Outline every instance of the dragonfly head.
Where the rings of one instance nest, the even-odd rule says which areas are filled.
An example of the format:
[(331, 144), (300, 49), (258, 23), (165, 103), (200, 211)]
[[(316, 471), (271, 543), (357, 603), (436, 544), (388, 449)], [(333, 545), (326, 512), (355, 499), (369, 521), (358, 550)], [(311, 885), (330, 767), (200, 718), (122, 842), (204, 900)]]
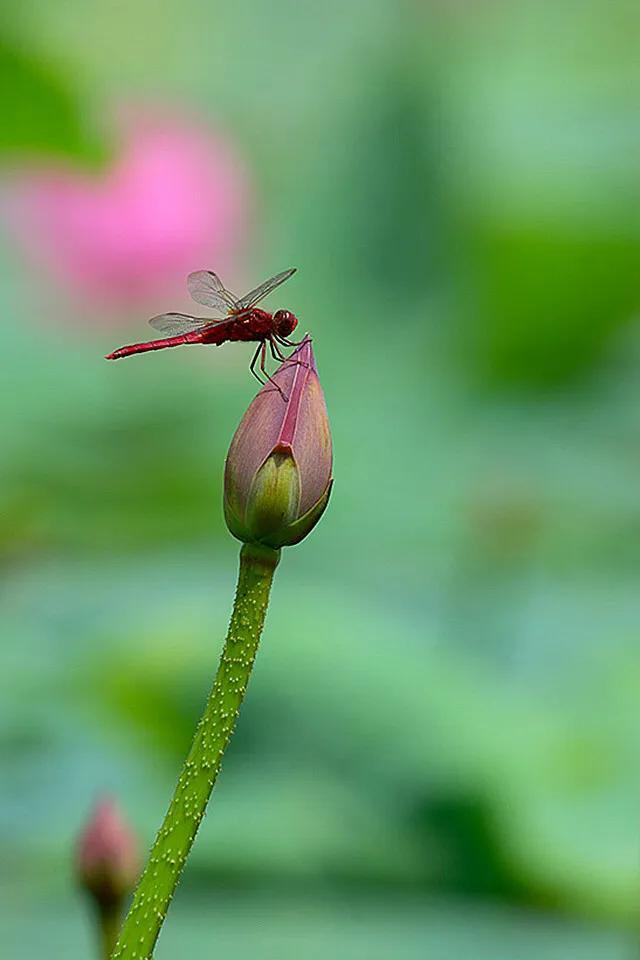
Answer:
[(281, 337), (288, 337), (293, 331), (297, 325), (298, 321), (294, 314), (287, 310), (277, 310), (273, 316), (273, 321), (276, 334)]

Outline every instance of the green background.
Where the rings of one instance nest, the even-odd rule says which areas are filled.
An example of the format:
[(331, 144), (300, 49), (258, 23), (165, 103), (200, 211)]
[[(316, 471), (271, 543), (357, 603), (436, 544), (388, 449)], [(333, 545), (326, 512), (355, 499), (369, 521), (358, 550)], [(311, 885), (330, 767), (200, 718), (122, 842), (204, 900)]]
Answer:
[[(45, 2), (5, 11), (0, 48), (0, 137), (6, 194), (16, 172), (52, 155), (100, 174), (116, 148), (103, 116), (113, 103), (169, 103), (232, 138), (250, 171), (256, 199), (255, 228), (246, 239), (248, 283), (295, 264), (284, 302), (312, 334), (333, 427), (336, 483), (329, 510), (307, 542), (285, 550), (245, 711), (156, 956), (448, 959), (610, 960), (630, 956), (639, 905), (640, 382), (638, 163), (639, 8), (632, 2), (293, 2)], [(24, 258), (6, 217), (0, 246), (0, 516), (2, 901), (12, 958), (92, 956), (90, 923), (72, 875), (72, 846), (98, 791), (114, 791), (146, 846), (160, 820), (210, 683), (230, 610), (238, 552), (221, 519), (221, 467), (231, 436), (255, 389), (246, 369), (251, 349), (172, 351), (114, 366), (101, 360), (107, 350), (145, 335), (139, 315), (110, 328), (85, 304), (66, 325), (67, 294)]]

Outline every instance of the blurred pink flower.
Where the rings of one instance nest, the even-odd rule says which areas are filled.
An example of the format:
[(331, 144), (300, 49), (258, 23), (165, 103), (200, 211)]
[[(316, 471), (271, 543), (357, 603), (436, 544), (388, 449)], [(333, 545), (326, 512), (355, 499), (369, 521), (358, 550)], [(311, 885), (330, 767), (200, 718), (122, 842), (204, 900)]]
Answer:
[(16, 226), (28, 253), (49, 268), (60, 281), (69, 285), (74, 293), (110, 307), (137, 305), (184, 289), (185, 276), (194, 269), (212, 267), (224, 275), (233, 264), (246, 236), (249, 210), (249, 194), (247, 170), (228, 141), (188, 119), (154, 113), (128, 115), (121, 126), (121, 139), (113, 160), (107, 170), (94, 174), (58, 166), (33, 170), (18, 186), (11, 207)]

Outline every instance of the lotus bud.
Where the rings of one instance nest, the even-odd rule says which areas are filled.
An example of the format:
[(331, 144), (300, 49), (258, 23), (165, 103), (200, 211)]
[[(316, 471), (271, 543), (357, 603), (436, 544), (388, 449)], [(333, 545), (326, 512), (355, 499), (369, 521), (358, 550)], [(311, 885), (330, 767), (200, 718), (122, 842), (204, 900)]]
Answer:
[(263, 545), (275, 549), (300, 542), (318, 522), (327, 505), (332, 484), (332, 442), (324, 397), (317, 372), (311, 341), (307, 336), (296, 351), (280, 366), (271, 383), (267, 383), (250, 404), (232, 440), (225, 466), (224, 502), (226, 523), (231, 533), (243, 542)]
[(106, 908), (119, 905), (132, 890), (137, 880), (140, 865), (137, 841), (133, 833), (124, 820), (117, 805), (113, 799), (106, 797), (98, 802), (89, 821), (79, 839), (76, 862), (77, 874), (81, 884), (91, 895), (99, 907)]

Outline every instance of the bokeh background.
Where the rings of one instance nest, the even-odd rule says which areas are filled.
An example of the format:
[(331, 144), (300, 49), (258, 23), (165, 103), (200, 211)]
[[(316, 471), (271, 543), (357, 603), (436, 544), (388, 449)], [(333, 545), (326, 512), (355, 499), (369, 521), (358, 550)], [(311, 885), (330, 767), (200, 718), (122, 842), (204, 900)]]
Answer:
[(250, 2), (26, 0), (3, 11), (0, 35), (0, 312), (1, 804), (2, 910), (11, 958), (85, 958), (95, 955), (90, 919), (72, 878), (73, 842), (99, 792), (114, 792), (146, 847), (161, 819), (214, 670), (231, 603), (238, 549), (222, 524), (221, 476), (227, 444), (256, 387), (247, 372), (250, 347), (185, 348), (108, 365), (103, 353), (148, 335), (147, 316), (188, 306), (183, 279), (192, 268), (217, 269), (238, 294), (292, 264), (300, 271), (269, 303), (294, 310), (311, 333), (334, 427), (336, 484), (330, 508), (309, 541), (284, 553), (248, 702), (156, 955), (242, 958), (609, 960), (632, 956), (640, 901), (640, 594), (639, 58), (640, 10), (635, 0), (560, 2), (338, 0)]

